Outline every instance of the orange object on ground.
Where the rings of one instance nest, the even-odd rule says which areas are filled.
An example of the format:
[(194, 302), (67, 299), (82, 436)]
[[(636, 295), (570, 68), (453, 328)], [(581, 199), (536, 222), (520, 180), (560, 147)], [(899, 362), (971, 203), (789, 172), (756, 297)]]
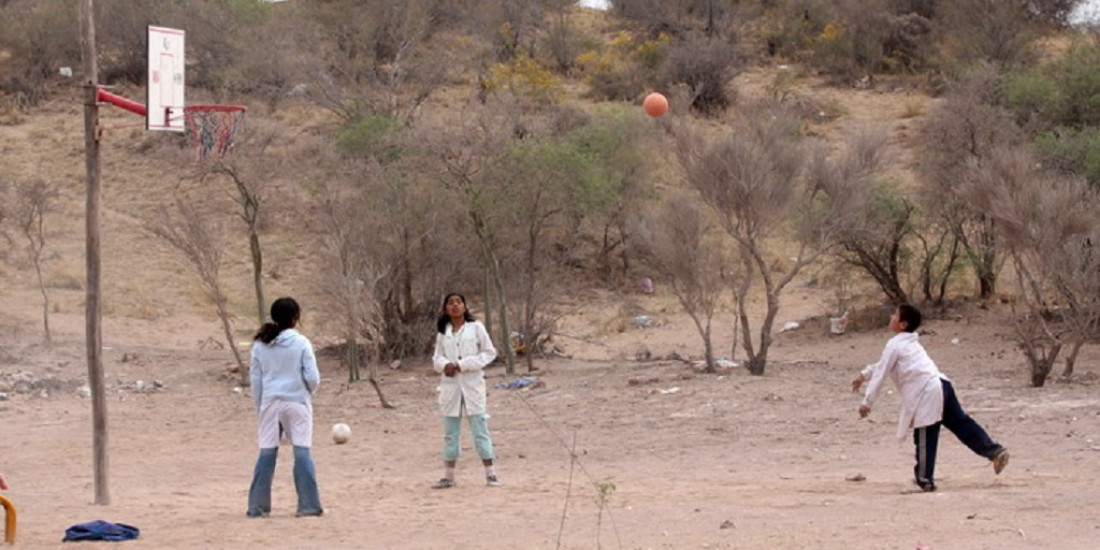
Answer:
[(15, 507), (11, 500), (4, 496), (0, 495), (0, 505), (2, 505), (5, 511), (5, 532), (4, 539), (6, 544), (14, 544), (16, 535), (16, 524), (17, 516)]

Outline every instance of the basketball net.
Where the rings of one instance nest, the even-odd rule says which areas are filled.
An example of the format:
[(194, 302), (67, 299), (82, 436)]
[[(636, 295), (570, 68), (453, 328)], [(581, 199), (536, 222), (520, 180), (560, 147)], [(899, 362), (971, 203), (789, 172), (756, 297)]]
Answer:
[(184, 107), (185, 122), (188, 134), (196, 146), (197, 159), (201, 161), (214, 155), (220, 158), (229, 152), (235, 144), (234, 139), (236, 133), (243, 125), (246, 108), (242, 106), (228, 105), (195, 105)]

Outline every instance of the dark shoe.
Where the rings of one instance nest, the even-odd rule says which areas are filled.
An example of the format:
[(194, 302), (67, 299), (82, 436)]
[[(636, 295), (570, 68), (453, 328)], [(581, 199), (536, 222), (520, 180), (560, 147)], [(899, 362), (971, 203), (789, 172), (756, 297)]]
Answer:
[(296, 517), (318, 517), (323, 515), (323, 510), (318, 510), (316, 511), (300, 511), (296, 513)]
[(900, 492), (903, 494), (911, 494), (935, 492), (937, 489), (934, 484), (925, 483), (921, 483), (915, 480), (914, 479), (912, 487), (904, 489)]
[(992, 461), (994, 472), (998, 476), (1008, 464), (1010, 455), (1007, 449), (1002, 448), (994, 457)]
[(442, 478), (431, 487), (434, 489), (447, 489), (453, 487), (455, 484), (453, 480), (448, 478)]
[(496, 487), (500, 485), (500, 483), (496, 475), (486, 475), (487, 486), (492, 487)]
[(250, 511), (246, 511), (246, 516), (252, 518), (260, 518), (269, 517), (269, 512)]

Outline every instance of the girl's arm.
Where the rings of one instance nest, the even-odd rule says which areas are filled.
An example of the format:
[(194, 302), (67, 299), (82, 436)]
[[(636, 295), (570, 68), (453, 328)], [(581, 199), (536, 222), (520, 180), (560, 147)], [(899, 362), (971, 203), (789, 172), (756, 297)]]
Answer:
[(321, 379), (316, 359), (314, 350), (311, 343), (307, 340), (304, 347), (302, 359), (303, 380), (310, 394), (314, 393), (319, 385)]
[(250, 373), (251, 391), (256, 409), (259, 410), (262, 403), (263, 391), (263, 385), (262, 368), (257, 347), (261, 345), (258, 341), (253, 343), (250, 361)]

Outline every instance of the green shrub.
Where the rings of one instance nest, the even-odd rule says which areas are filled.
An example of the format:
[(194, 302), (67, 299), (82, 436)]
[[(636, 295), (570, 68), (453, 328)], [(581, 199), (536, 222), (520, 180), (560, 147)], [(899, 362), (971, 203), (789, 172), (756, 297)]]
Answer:
[(391, 118), (375, 115), (369, 115), (343, 128), (337, 136), (337, 145), (344, 154), (354, 157), (374, 157), (384, 163), (399, 159), (401, 155), (401, 149), (393, 144), (393, 138), (400, 129), (400, 125)]
[(1064, 128), (1042, 133), (1036, 137), (1035, 144), (1044, 166), (1068, 173), (1084, 175), (1092, 186), (1100, 186), (1100, 128), (1093, 127), (1082, 130)]
[(1075, 126), (1089, 126), (1100, 125), (1100, 45), (1082, 43), (1072, 48), (1056, 67), (1058, 86), (1062, 99), (1061, 104), (1063, 111), (1060, 123)]
[(1022, 123), (1037, 117), (1048, 120), (1059, 117), (1057, 101), (1059, 94), (1057, 82), (1052, 78), (1037, 71), (1027, 71), (1020, 73), (1014, 73), (1006, 76), (1001, 92), (1001, 98), (1005, 105), (1016, 115), (1017, 121)]

